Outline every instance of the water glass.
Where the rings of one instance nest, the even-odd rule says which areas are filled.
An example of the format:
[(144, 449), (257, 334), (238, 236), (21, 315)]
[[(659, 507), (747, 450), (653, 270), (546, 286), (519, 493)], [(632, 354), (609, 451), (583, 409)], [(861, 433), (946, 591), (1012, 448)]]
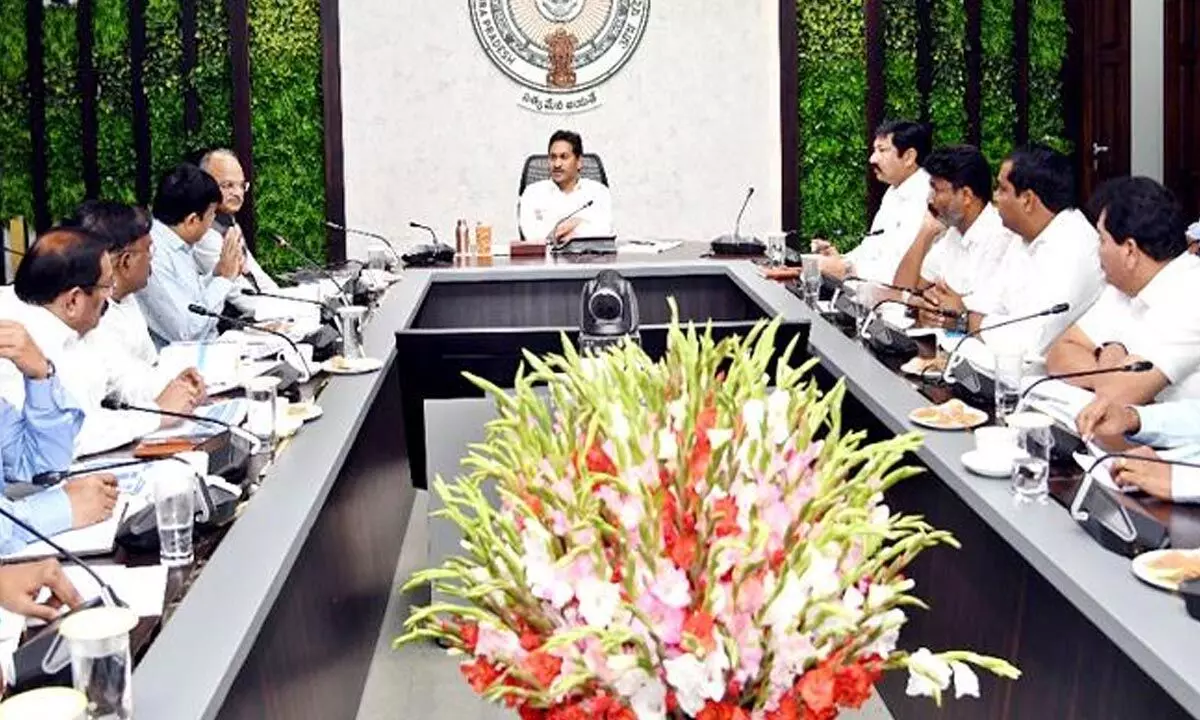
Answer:
[(361, 306), (349, 306), (337, 309), (337, 316), (338, 328), (342, 338), (342, 357), (347, 360), (354, 360), (366, 357), (363, 339), (363, 326), (368, 309)]
[(275, 429), (275, 407), (277, 391), (280, 379), (276, 377), (262, 376), (247, 380), (244, 384), (245, 395), (248, 402), (246, 425), (247, 429), (258, 438), (269, 444), (274, 439)]
[(996, 350), (994, 360), (994, 392), (995, 416), (997, 423), (1004, 424), (1005, 418), (1017, 411), (1020, 398), (1022, 379), (1024, 368), (1024, 354), (1018, 351), (1004, 350)]
[(853, 302), (856, 325), (856, 337), (862, 339), (867, 329), (867, 325), (871, 319), (871, 313), (880, 295), (880, 288), (874, 284), (865, 282), (857, 285), (853, 290)]
[(768, 265), (772, 267), (780, 267), (784, 265), (786, 254), (786, 233), (775, 232), (767, 234), (766, 239), (766, 243), (765, 254)]
[(1016, 498), (1021, 502), (1037, 501), (1043, 503), (1047, 501), (1049, 489), (1048, 484), (1051, 451), (1053, 447), (1053, 420), (1044, 414), (1033, 412), (1022, 412), (1007, 416), (1008, 425), (1016, 430), (1018, 451), (1013, 461), (1011, 478), (1012, 488)]
[(128, 720), (133, 717), (131, 658), (128, 634), (138, 623), (138, 615), (128, 608), (98, 607), (72, 612), (61, 624), (60, 633), (69, 643), (74, 688), (85, 696), (87, 706), (86, 717), (90, 720)]
[(820, 265), (821, 256), (813, 254), (806, 254), (801, 256), (801, 281), (805, 301), (811, 306), (816, 306), (822, 281)]
[(0, 703), (0, 720), (86, 720), (88, 702), (84, 694), (72, 688), (58, 687), (43, 687), (14, 695)]
[(195, 473), (189, 469), (181, 468), (172, 464), (159, 464), (147, 470), (154, 494), (156, 521), (160, 547), (160, 564), (169, 567), (179, 567), (191, 564), (194, 556), (193, 537), (195, 510)]
[(389, 257), (388, 253), (383, 248), (369, 248), (367, 255), (367, 268), (373, 270), (385, 270), (387, 266)]

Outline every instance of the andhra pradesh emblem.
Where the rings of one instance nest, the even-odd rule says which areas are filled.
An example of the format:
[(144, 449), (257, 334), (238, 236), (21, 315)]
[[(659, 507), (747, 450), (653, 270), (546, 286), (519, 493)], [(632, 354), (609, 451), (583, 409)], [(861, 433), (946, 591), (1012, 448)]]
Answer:
[(597, 105), (596, 88), (614, 76), (630, 59), (640, 43), (648, 22), (650, 0), (468, 0), (474, 30), (487, 55), (501, 71), (524, 88), (519, 104), (531, 110), (552, 113), (575, 113), (593, 108)]

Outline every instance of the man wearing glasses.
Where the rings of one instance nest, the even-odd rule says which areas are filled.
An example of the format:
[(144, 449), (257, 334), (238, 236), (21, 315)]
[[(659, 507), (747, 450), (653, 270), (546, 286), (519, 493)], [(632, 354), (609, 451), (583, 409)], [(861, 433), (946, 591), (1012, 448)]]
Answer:
[[(236, 155), (229, 149), (215, 149), (208, 152), (201, 158), (200, 167), (215, 179), (221, 191), (221, 200), (211, 228), (194, 248), (193, 253), (201, 273), (211, 273), (218, 260), (224, 243), (231, 238), (244, 245), (242, 230), (237, 224), (236, 213), (240, 211), (250, 190), (250, 183), (246, 181), (244, 171)], [(235, 281), (236, 288), (265, 292), (278, 292), (279, 285), (262, 269), (248, 249), (244, 249), (244, 266), (242, 276)], [(235, 296), (230, 301), (241, 310), (247, 311), (252, 308), (248, 298)]]
[[(150, 414), (105, 409), (100, 405), (108, 392), (108, 370), (82, 338), (96, 328), (115, 287), (112, 260), (105, 243), (84, 229), (59, 227), (42, 235), (22, 260), (14, 279), (15, 299), (0, 309), (0, 319), (15, 321), (23, 325), (48, 360), (49, 372), (57, 376), (68, 396), (85, 416), (74, 444), (76, 456), (100, 452), (124, 445), (158, 428), (162, 419)], [(14, 407), (24, 407), (26, 399), (26, 375), (13, 363), (0, 363), (0, 397)], [(187, 403), (164, 403), (163, 409), (186, 411)]]

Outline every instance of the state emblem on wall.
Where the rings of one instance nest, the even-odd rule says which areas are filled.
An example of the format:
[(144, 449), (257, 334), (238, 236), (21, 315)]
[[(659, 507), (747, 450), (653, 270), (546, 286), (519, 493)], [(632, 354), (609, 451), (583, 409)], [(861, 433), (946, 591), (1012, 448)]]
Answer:
[(477, 38), (491, 61), (507, 76), (523, 87), (520, 106), (537, 112), (552, 113), (578, 113), (594, 108), (598, 103), (596, 89), (615, 75), (632, 57), (640, 43), (648, 23), (650, 0), (468, 0), (472, 22)]

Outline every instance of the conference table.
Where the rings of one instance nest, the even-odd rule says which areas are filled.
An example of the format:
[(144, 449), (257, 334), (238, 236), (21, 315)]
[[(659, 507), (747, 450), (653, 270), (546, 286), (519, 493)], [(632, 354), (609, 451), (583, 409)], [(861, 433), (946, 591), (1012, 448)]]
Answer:
[[(659, 255), (546, 259), (496, 258), (458, 262), (452, 267), (409, 269), (383, 298), (364, 334), (367, 353), (384, 361), (375, 374), (330, 377), (319, 397), (324, 417), (300, 429), (196, 574), (134, 669), (134, 701), (138, 718), (354, 718), (376, 643), (415, 495), (447, 457), (461, 457), (469, 436), (479, 432), (489, 401), (457, 385), (454, 398), (434, 397), (414, 362), (412, 348), (432, 348), (480, 325), (509, 344), (534, 326), (541, 332), (578, 314), (578, 291), (601, 268), (615, 269), (632, 281), (644, 313), (664, 292), (688, 297), (687, 312), (720, 318), (775, 317), (807, 327), (807, 352), (821, 361), (815, 372), (823, 386), (844, 379), (849, 389), (845, 422), (878, 437), (914, 430), (907, 414), (931, 401), (925, 391), (807, 305), (785, 285), (766, 280), (752, 261), (702, 258), (702, 246), (688, 245)], [(953, 531), (964, 548), (928, 550), (911, 568), (917, 593), (931, 604), (931, 612), (914, 611), (901, 637), (902, 648), (967, 648), (1008, 658), (1026, 673), (1017, 683), (982, 678), (982, 700), (947, 701), (941, 709), (904, 697), (904, 677), (887, 677), (879, 690), (896, 718), (1200, 718), (1200, 624), (1187, 617), (1181, 599), (1143, 585), (1130, 572), (1129, 561), (1098, 547), (1058, 504), (1015, 504), (1006, 482), (971, 476), (958, 458), (974, 444), (969, 433), (930, 432), (911, 461), (928, 470), (889, 492), (888, 503), (895, 510), (924, 514), (935, 526)], [(450, 399), (471, 410), (474, 423), (459, 423), (462, 438), (442, 429), (446, 415), (424, 411)], [(1172, 508), (1154, 511), (1171, 521)]]

